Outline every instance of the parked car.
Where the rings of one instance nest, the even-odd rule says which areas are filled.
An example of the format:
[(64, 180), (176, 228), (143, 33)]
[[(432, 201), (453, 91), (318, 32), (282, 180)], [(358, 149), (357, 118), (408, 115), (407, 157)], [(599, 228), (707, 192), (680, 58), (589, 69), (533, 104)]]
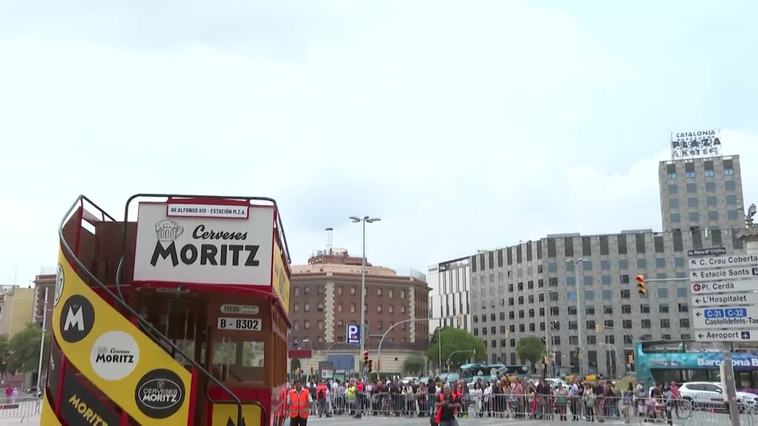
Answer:
[[(686, 382), (679, 387), (682, 398), (692, 401), (696, 405), (713, 405), (720, 406), (724, 405), (724, 397), (725, 391), (722, 387), (721, 383), (717, 382)], [(737, 391), (737, 399), (742, 407), (740, 408), (751, 407), (755, 407), (755, 404), (758, 403), (758, 395), (751, 393)]]

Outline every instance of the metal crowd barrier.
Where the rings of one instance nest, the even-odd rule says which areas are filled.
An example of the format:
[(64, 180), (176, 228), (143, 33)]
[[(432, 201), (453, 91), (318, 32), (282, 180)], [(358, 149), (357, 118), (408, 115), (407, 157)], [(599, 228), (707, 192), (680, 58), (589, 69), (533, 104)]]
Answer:
[[(629, 423), (696, 424), (729, 424), (730, 420), (726, 404), (720, 401), (690, 400), (686, 399), (668, 400), (649, 398), (595, 397), (571, 397), (567, 395), (538, 395), (494, 394), (481, 397), (464, 394), (461, 401), (463, 407), (458, 412), (458, 417), (481, 418), (485, 417), (545, 421), (587, 422), (612, 421)], [(355, 416), (359, 411), (362, 416), (375, 416), (386, 417), (403, 416), (407, 417), (432, 416), (436, 412), (435, 396), (426, 395), (409, 398), (405, 395), (384, 393), (356, 394), (351, 398), (344, 394), (330, 394), (322, 405), (315, 401), (311, 415), (318, 415), (319, 406), (323, 407), (322, 415), (343, 416)], [(741, 425), (758, 426), (758, 400), (754, 405), (740, 405)]]
[(40, 398), (33, 396), (21, 396), (17, 397), (8, 397), (0, 399), (0, 419), (19, 419), (23, 422), (24, 419), (37, 416), (40, 414), (41, 402)]

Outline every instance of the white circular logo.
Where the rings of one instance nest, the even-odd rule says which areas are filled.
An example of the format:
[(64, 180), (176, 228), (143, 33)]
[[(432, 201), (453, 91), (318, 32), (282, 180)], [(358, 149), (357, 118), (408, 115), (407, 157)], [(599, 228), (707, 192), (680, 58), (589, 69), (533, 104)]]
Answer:
[(122, 379), (131, 374), (134, 370), (139, 360), (139, 349), (135, 340), (130, 334), (122, 331), (111, 331), (103, 334), (97, 338), (91, 350), (90, 360), (92, 368), (97, 375), (106, 380), (113, 381)]
[(60, 299), (63, 290), (64, 284), (64, 273), (62, 268), (59, 263), (57, 271), (54, 296), (54, 300), (53, 304), (56, 306)]

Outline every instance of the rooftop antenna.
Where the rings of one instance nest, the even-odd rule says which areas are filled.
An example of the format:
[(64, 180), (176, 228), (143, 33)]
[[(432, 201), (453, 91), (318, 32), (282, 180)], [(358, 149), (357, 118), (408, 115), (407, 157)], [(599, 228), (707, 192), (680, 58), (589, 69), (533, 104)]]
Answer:
[(333, 242), (333, 229), (332, 227), (328, 227), (324, 229), (327, 233), (327, 246), (326, 246), (328, 254), (332, 254)]

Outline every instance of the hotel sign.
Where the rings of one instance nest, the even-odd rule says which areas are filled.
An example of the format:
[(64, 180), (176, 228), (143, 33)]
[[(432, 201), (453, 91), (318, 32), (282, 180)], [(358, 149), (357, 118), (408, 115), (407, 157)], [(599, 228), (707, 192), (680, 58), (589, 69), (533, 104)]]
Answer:
[(719, 134), (719, 130), (698, 130), (700, 131), (676, 132), (671, 134), (671, 152), (672, 160), (698, 158), (720, 156), (721, 143)]

